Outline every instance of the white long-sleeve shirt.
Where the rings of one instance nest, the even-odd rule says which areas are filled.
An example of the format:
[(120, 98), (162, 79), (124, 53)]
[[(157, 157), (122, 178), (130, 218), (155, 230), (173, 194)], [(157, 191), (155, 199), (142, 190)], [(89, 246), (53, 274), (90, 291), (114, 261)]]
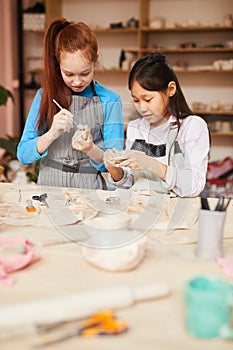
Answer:
[[(168, 156), (169, 150), (166, 146), (166, 157), (156, 158), (157, 160), (167, 165), (166, 182), (156, 177), (153, 180), (160, 183), (161, 192), (167, 193), (172, 192), (181, 197), (189, 197), (198, 195), (203, 189), (205, 185), (208, 160), (208, 154), (210, 149), (209, 134), (208, 128), (206, 122), (200, 117), (195, 115), (191, 115), (180, 121), (181, 125), (178, 133), (176, 139), (180, 149), (182, 157), (182, 167), (176, 161), (176, 156), (174, 153), (174, 162), (168, 162)], [(145, 118), (139, 118), (128, 123), (127, 132), (126, 149), (130, 149), (136, 139), (142, 139), (146, 142), (155, 145), (168, 144), (169, 134), (172, 126), (176, 120), (172, 115), (167, 122), (150, 131), (150, 123)], [(113, 184), (120, 187), (128, 188), (135, 184), (135, 177), (137, 173), (130, 168), (123, 168), (124, 172), (124, 177), (119, 181), (115, 183), (109, 175), (109, 181)]]

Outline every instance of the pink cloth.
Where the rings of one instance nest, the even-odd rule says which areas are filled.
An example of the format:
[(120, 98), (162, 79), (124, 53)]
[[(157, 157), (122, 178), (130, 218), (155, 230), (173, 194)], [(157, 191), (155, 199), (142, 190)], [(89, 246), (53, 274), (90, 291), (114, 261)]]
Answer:
[(233, 257), (231, 258), (219, 258), (218, 257), (217, 262), (219, 265), (223, 270), (223, 271), (227, 277), (232, 278), (233, 278)]
[(4, 248), (16, 243), (24, 244), (25, 248), (25, 254), (16, 254), (0, 257), (0, 283), (9, 286), (13, 284), (14, 282), (13, 278), (8, 274), (10, 273), (24, 268), (34, 262), (40, 259), (40, 255), (33, 249), (33, 244), (24, 237), (2, 237), (0, 240), (0, 248)]

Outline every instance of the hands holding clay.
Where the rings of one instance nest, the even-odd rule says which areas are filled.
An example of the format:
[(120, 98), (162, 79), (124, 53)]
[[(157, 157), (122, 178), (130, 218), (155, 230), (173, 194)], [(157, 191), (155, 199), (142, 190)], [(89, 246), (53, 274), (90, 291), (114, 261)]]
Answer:
[(86, 153), (90, 151), (93, 146), (93, 141), (91, 133), (89, 128), (87, 125), (79, 124), (77, 127), (77, 129), (72, 139), (72, 147), (77, 150), (82, 151)]
[(104, 163), (106, 168), (108, 169), (113, 167), (117, 167), (121, 166), (122, 161), (123, 161), (129, 158), (131, 153), (131, 151), (125, 151), (127, 150), (121, 151), (117, 150), (119, 149), (114, 148), (113, 149), (109, 149), (105, 151), (104, 156)]
[(146, 169), (150, 167), (150, 163), (152, 158), (139, 151), (127, 150), (120, 151), (116, 149), (109, 149), (105, 152), (104, 157), (104, 162), (107, 169), (113, 167), (129, 167), (135, 170), (139, 170)]
[(127, 150), (119, 151), (116, 149), (108, 149), (104, 154), (104, 163), (106, 168), (110, 173), (112, 177), (115, 181), (119, 181), (123, 177), (123, 173), (120, 169), (123, 167), (128, 167), (134, 170), (147, 170), (154, 174), (154, 175), (159, 177), (163, 179), (166, 175), (166, 171), (167, 167), (163, 164), (158, 161), (154, 158), (147, 155), (141, 152), (132, 150)]
[(116, 166), (120, 166), (129, 167), (135, 170), (141, 170), (150, 168), (151, 162), (153, 159), (153, 158), (141, 152), (131, 150), (133, 151), (122, 151), (124, 152), (122, 155), (122, 152), (118, 152), (121, 154), (121, 160), (120, 158), (120, 154), (119, 157), (115, 160), (116, 162)]

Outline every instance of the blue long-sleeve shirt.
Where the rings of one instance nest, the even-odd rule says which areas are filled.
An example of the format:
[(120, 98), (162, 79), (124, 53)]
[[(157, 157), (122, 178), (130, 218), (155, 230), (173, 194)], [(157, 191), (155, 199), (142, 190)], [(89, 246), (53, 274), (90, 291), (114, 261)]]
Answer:
[[(122, 117), (122, 105), (120, 97), (118, 94), (96, 82), (95, 87), (96, 94), (99, 96), (102, 106), (104, 118), (103, 134), (104, 140), (104, 150), (111, 148), (123, 149), (124, 141), (124, 129)], [(22, 136), (17, 148), (17, 159), (23, 164), (30, 164), (44, 157), (48, 154), (48, 149), (42, 154), (38, 153), (37, 146), (38, 139), (40, 136), (37, 130), (37, 124), (39, 113), (42, 89), (39, 89), (36, 94), (33, 101), (27, 118)], [(77, 95), (93, 98), (93, 92), (90, 86)], [(103, 163), (99, 164), (92, 162), (92, 165), (96, 167), (97, 170), (102, 171), (106, 171)]]

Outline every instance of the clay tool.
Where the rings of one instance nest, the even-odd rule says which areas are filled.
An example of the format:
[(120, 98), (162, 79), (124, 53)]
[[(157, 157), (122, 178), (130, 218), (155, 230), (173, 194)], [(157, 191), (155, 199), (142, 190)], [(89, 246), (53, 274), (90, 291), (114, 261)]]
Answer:
[(64, 109), (63, 108), (54, 98), (53, 101), (60, 110)]
[(223, 211), (224, 203), (224, 196), (221, 196), (218, 200), (218, 202), (216, 206), (215, 211)]
[(36, 212), (36, 208), (33, 206), (32, 201), (33, 200), (26, 200), (27, 206), (26, 207), (26, 211), (29, 212)]
[(209, 204), (207, 198), (201, 197), (201, 208), (205, 210), (210, 210)]
[(32, 198), (34, 200), (39, 200), (37, 201), (41, 202), (41, 204), (47, 207), (49, 207), (48, 203), (46, 202), (47, 194), (48, 193), (43, 193), (45, 194), (37, 195), (33, 195)]
[(230, 197), (227, 202), (227, 203), (223, 209), (223, 211), (226, 211), (230, 203), (231, 199)]
[(54, 329), (43, 332), (39, 336), (39, 340), (38, 347), (42, 346), (49, 345), (63, 341), (75, 336), (90, 337), (108, 335), (117, 335), (126, 332), (128, 328), (125, 322), (117, 318), (115, 314), (112, 310), (104, 310), (90, 317), (82, 324), (80, 328), (76, 327), (67, 327), (67, 324), (65, 322), (65, 327), (63, 327), (64, 323)]

